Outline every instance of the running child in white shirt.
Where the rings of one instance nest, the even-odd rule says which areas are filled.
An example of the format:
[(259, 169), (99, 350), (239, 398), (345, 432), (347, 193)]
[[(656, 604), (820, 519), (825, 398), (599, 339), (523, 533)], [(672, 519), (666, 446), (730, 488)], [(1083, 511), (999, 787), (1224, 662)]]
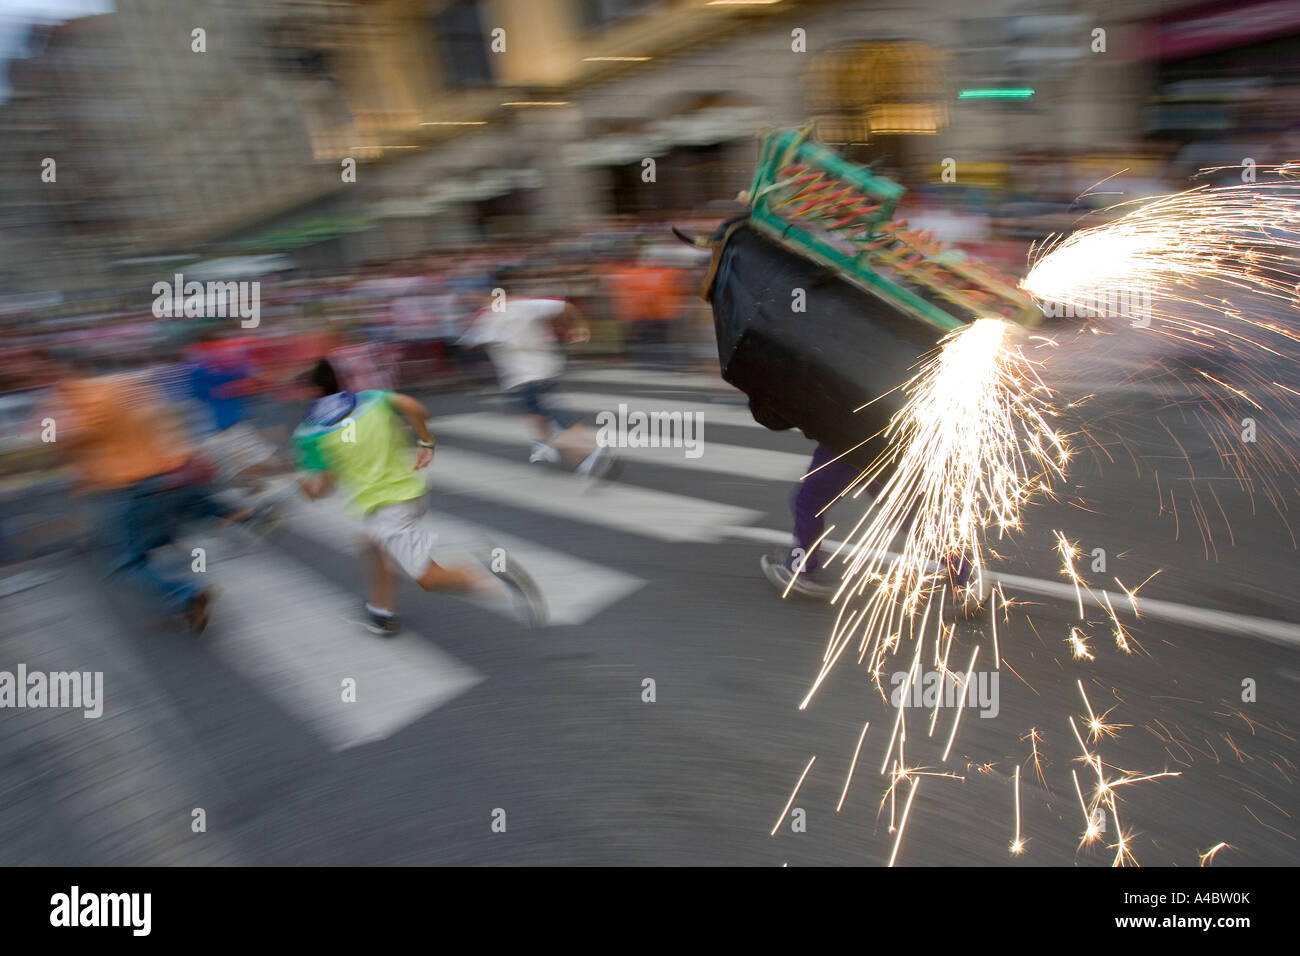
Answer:
[(580, 477), (594, 481), (607, 476), (614, 459), (608, 448), (598, 446), (593, 433), (573, 414), (552, 402), (550, 396), (565, 365), (562, 344), (589, 340), (589, 333), (576, 310), (563, 299), (506, 297), (496, 300), (484, 295), (484, 306), (473, 315), (460, 344), (486, 346), (504, 392), (513, 407), (528, 418), (536, 435), (530, 461), (556, 460), (562, 457)]

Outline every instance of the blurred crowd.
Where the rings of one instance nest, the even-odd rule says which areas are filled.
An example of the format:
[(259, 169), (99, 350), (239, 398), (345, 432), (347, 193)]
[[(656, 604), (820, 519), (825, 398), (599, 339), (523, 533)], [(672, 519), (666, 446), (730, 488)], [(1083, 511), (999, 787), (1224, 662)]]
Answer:
[[(199, 445), (210, 433), (231, 424), (219, 404), (224, 400), (241, 403), (236, 417), (254, 419), (272, 442), (283, 442), (302, 403), (301, 375), (326, 356), (350, 390), (377, 388), (421, 392), (482, 388), (495, 380), (485, 353), (461, 340), (473, 314), (495, 293), (563, 298), (575, 308), (591, 335), (569, 347), (571, 359), (683, 369), (716, 366), (710, 313), (697, 294), (709, 254), (678, 241), (665, 224), (547, 240), (530, 245), (486, 243), (334, 273), (291, 271), (241, 277), (259, 283), (260, 313), (256, 324), (239, 318), (155, 318), (149, 284), (96, 297), (96, 311), (78, 312), (75, 302), (60, 302), (57, 309), (21, 310), (0, 319), (0, 563), (8, 563), (66, 545), (77, 523), (67, 507), (67, 491), (86, 482), (70, 468), (68, 430), (75, 424), (69, 400), (80, 382), (127, 381), (165, 403), (183, 441)], [(158, 270), (167, 282), (183, 267)]]
[[(742, 208), (733, 203), (701, 216), (662, 221), (617, 219), (580, 234), (558, 234), (523, 242), (483, 241), (340, 271), (289, 269), (227, 276), (259, 283), (260, 313), (255, 326), (238, 318), (157, 318), (150, 283), (185, 273), (185, 265), (162, 265), (148, 275), (82, 302), (60, 296), (24, 303), (0, 302), (0, 564), (66, 544), (69, 524), (65, 495), (73, 480), (64, 449), (49, 433), (62, 384), (98, 376), (125, 375), (146, 383), (173, 408), (190, 439), (202, 439), (206, 427), (195, 407), (196, 369), (240, 369), (239, 397), (273, 441), (284, 441), (303, 397), (296, 381), (320, 358), (327, 357), (350, 389), (380, 388), (419, 392), (485, 388), (495, 381), (485, 352), (462, 339), (473, 313), (495, 292), (566, 299), (577, 311), (591, 336), (568, 346), (570, 360), (648, 365), (671, 369), (717, 370), (710, 308), (698, 295), (710, 255), (674, 237), (674, 225), (687, 235), (709, 235), (721, 218)], [(1096, 222), (1116, 202), (1187, 188), (1190, 167), (1171, 150), (1149, 144), (1103, 156), (1081, 157), (1043, 151), (1011, 166), (959, 168), (955, 183), (914, 184), (900, 206), (900, 216), (969, 254), (1009, 272), (1023, 272), (1032, 242), (1068, 231), (1084, 217)], [(909, 171), (881, 167), (878, 171), (907, 183)]]

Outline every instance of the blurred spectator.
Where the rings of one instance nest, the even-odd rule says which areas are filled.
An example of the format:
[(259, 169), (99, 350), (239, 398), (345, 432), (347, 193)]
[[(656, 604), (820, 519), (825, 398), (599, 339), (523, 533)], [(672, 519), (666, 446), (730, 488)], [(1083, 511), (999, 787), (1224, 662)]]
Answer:
[(113, 374), (68, 379), (59, 384), (55, 420), (59, 429), (58, 445), (72, 456), (84, 489), (98, 494), (113, 555), (109, 571), (121, 575), (169, 613), (183, 617), (192, 633), (201, 633), (207, 622), (210, 591), (197, 585), (193, 576), (165, 568), (156, 553), (173, 542), (183, 523), (204, 518), (233, 518), (232, 510), (207, 493), (211, 471), (200, 458), (193, 456), (181, 428), (152, 387), (139, 375)]

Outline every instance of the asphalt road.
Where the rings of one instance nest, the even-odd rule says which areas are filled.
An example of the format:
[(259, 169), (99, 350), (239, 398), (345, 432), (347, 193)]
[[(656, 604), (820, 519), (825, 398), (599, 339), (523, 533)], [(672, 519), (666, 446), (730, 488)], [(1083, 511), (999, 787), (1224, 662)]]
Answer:
[[(102, 577), (96, 553), (61, 559), (58, 579), (0, 599), (0, 668), (103, 670), (105, 715), (94, 721), (70, 711), (7, 710), (0, 717), (0, 864), (592, 864), (885, 865), (894, 851), (910, 781), (890, 801), (881, 771), (895, 714), (852, 660), (842, 661), (806, 711), (797, 709), (820, 665), (834, 609), (778, 595), (760, 575), (757, 559), (789, 530), (788, 497), (809, 441), (744, 424), (744, 409), (708, 378), (626, 369), (575, 369), (565, 391), (588, 416), (620, 399), (635, 409), (702, 410), (704, 450), (697, 460), (667, 447), (627, 455), (619, 482), (585, 495), (559, 470), (528, 465), (517, 427), (489, 395), (428, 396), (439, 440), (430, 521), (456, 542), (500, 541), (547, 586), (555, 625), (531, 632), (499, 610), (404, 588), (401, 607), (410, 632), (386, 649), (351, 621), (364, 581), (340, 514), (303, 505), (265, 542), (204, 530), (211, 580), (223, 590), (209, 634), (196, 641), (173, 632)], [(1122, 346), (1107, 362), (1068, 362), (1070, 389), (1093, 391), (1096, 452), (1083, 449), (1058, 500), (1033, 508), (1020, 535), (998, 546), (1007, 595), (1021, 603), (1000, 623), (997, 716), (964, 712), (948, 761), (941, 760), (954, 710), (943, 710), (935, 733), (909, 712), (906, 760), (919, 782), (897, 853), (898, 865), (1110, 865), (1118, 831), (1140, 864), (1196, 866), (1199, 853), (1225, 841), (1213, 865), (1295, 865), (1299, 746), (1291, 702), (1300, 688), (1295, 546), (1280, 512), (1224, 478), (1201, 420), (1116, 371), (1133, 353)], [(1094, 586), (1135, 585), (1159, 571), (1139, 594), (1162, 612), (1123, 618), (1140, 651), (1121, 654), (1095, 607), (1082, 623), (1052, 550), (1057, 529), (1081, 545)], [(1086, 714), (1079, 687), (1116, 732), (1096, 743), (1108, 775), (1178, 773), (1117, 787), (1118, 813), (1098, 840), (1080, 848), (1084, 819), (1070, 771), (1088, 792), (1096, 782), (1068, 726)], [(993, 670), (988, 623), (959, 625), (956, 659), (980, 646), (980, 669)], [(1213, 485), (1220, 506), (1207, 506), (1214, 546), (1199, 532), (1191, 500)], [(1074, 661), (1066, 641), (1074, 625), (1088, 632), (1094, 661)], [(864, 722), (871, 721), (842, 811), (835, 810)], [(1023, 852), (1013, 856), (1017, 766)], [(1090, 573), (1093, 547), (1107, 551), (1107, 573)], [(781, 813), (811, 757), (815, 760), (787, 816)], [(357, 703), (341, 702), (340, 684), (355, 677)]]

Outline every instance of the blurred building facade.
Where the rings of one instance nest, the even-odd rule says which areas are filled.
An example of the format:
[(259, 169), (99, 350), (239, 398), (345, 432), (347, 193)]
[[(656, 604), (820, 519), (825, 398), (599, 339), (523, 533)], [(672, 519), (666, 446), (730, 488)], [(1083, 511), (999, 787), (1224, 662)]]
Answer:
[[(908, 186), (940, 182), (943, 160), (956, 161), (958, 182), (1033, 176), (1016, 165), (1043, 152), (1110, 153), (1159, 130), (1188, 137), (1188, 96), (1260, 98), (1246, 74), (1236, 86), (1195, 85), (1197, 65), (1249, 74), (1253, 56), (1293, 52), (1300, 38), (1294, 3), (1193, 4), (1152, 0), (1019, 0), (727, 3), (673, 0), (118, 0), (116, 12), (49, 29), (37, 54), (10, 64), (14, 96), (0, 108), (0, 213), (5, 223), (1, 282), (14, 292), (49, 288), (52, 280), (95, 288), (122, 274), (116, 263), (172, 254), (291, 251), (307, 267), (337, 268), (491, 236), (516, 238), (594, 228), (614, 215), (706, 213), (748, 185), (756, 130), (815, 120), (821, 137), (896, 171)], [(1270, 115), (1282, 122), (1292, 94), (1269, 88)], [(45, 157), (57, 161), (57, 182), (40, 179)], [(1222, 17), (1250, 6), (1235, 33)], [(204, 29), (205, 51), (195, 52), (195, 29)]]
[[(116, 13), (78, 19), (36, 32), (32, 56), (9, 63), (13, 95), (0, 111), (0, 211), (6, 227), (5, 273), (22, 270), (71, 282), (96, 279), (114, 260), (166, 251), (181, 252), (267, 213), (315, 199), (334, 181), (314, 168), (301, 92), (267, 55), (257, 5), (159, 0), (119, 0)], [(195, 29), (201, 29), (204, 52), (196, 52)]]

